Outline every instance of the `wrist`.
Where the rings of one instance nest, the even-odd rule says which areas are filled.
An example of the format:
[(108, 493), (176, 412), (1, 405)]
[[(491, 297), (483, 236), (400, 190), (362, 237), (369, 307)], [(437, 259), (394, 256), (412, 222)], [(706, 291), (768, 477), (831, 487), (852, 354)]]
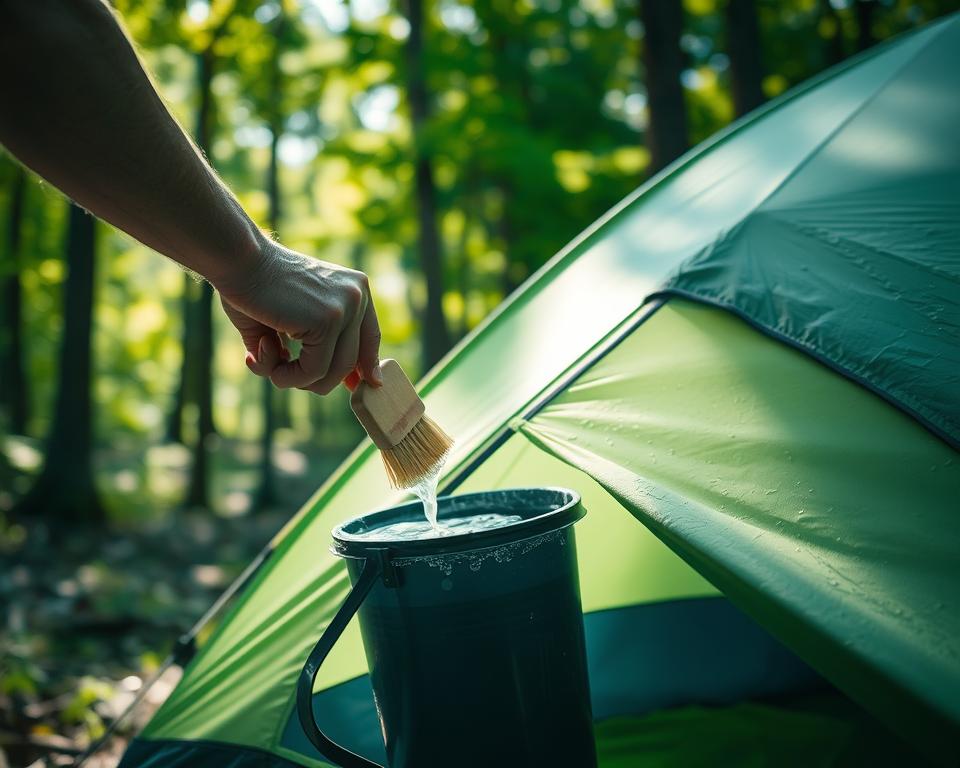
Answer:
[(210, 283), (225, 297), (241, 300), (245, 297), (270, 280), (277, 257), (277, 245), (250, 222), (249, 232), (236, 243), (227, 257), (221, 261), (222, 267), (212, 274), (206, 276)]

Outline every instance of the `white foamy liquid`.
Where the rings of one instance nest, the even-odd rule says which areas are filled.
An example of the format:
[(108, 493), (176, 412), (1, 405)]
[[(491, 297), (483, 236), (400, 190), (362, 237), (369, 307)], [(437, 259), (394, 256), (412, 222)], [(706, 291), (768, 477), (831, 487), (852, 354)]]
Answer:
[(460, 534), (477, 533), (503, 527), (522, 520), (522, 516), (491, 513), (453, 518), (439, 525), (428, 520), (395, 523), (357, 534), (357, 538), (374, 541), (431, 539)]
[(438, 480), (443, 463), (441, 462), (437, 467), (435, 471), (425, 476), (421, 481), (410, 489), (423, 503), (424, 513), (429, 524), (434, 531), (441, 532), (442, 530), (437, 521), (438, 512), (437, 495)]

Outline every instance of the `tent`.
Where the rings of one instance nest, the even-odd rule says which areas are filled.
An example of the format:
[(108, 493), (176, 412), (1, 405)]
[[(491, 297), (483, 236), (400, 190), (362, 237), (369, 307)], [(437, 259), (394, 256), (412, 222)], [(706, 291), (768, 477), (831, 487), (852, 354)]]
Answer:
[[(648, 182), (572, 242), (444, 360), (421, 385), (429, 413), (459, 440), (441, 485), (449, 492), (538, 485), (568, 486), (581, 492), (589, 514), (577, 527), (590, 678), (601, 766), (764, 763), (817, 765), (876, 746), (883, 758), (900, 749), (953, 765), (960, 756), (960, 150), (960, 16), (954, 15), (847, 62), (738, 122)], [(350, 516), (396, 504), (373, 446), (364, 443), (276, 537), (174, 691), (127, 753), (122, 766), (326, 766), (303, 736), (294, 711), (294, 684), (306, 654), (349, 590), (343, 563), (328, 552), (331, 528)], [(332, 737), (373, 758), (384, 754), (358, 629), (352, 625), (321, 670), (315, 691), (316, 717)], [(452, 669), (450, 698), (458, 696)]]

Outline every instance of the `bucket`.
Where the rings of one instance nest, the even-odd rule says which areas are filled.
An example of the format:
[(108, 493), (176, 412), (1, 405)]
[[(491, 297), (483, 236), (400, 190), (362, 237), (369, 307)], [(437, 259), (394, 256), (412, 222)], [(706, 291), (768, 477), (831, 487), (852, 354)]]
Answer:
[(439, 498), (439, 521), (455, 531), (490, 515), (512, 515), (510, 523), (484, 530), (409, 540), (394, 532), (378, 533), (386, 526), (424, 522), (423, 508), (419, 501), (355, 518), (333, 530), (334, 552), (345, 558), (353, 589), (315, 647), (301, 673), (297, 693), (297, 714), (308, 738), (324, 757), (345, 768), (374, 768), (378, 765), (330, 741), (315, 723), (312, 706), (313, 685), (319, 667), (357, 611), (389, 768), (467, 768), (561, 766), (592, 768), (596, 765), (573, 523), (585, 515), (578, 493), (564, 489), (534, 488), (478, 493)]

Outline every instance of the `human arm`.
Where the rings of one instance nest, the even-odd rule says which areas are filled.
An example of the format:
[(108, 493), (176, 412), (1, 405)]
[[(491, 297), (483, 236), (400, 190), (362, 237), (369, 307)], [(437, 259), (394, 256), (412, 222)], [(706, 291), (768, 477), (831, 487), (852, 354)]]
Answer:
[[(209, 280), (220, 293), (228, 316), (242, 333), (251, 369), (284, 387), (295, 386), (325, 394), (356, 366), (365, 379), (378, 383), (379, 326), (364, 274), (312, 259), (274, 243), (260, 232), (165, 107), (112, 11), (101, 0), (0, 0), (0, 141), (15, 156), (88, 210)], [(304, 342), (298, 361), (282, 359), (280, 333)]]

